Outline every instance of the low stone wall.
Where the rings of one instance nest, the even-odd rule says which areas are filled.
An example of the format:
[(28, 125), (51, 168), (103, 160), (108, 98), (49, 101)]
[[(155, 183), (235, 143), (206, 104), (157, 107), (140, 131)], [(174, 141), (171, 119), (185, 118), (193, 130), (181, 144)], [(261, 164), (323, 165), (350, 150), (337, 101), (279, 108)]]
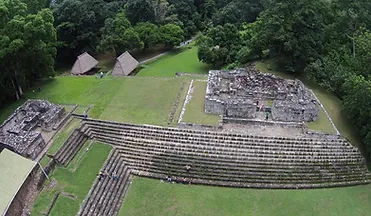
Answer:
[(239, 118), (233, 118), (223, 117), (222, 120), (223, 123), (241, 124), (244, 125), (269, 125), (286, 126), (298, 128), (306, 128), (305, 124), (304, 123), (292, 122), (288, 122), (270, 121), (265, 121), (249, 119)]
[(186, 123), (178, 123), (178, 128), (187, 129), (205, 130), (212, 131), (221, 131), (223, 129), (221, 125), (217, 126), (207, 125), (198, 124)]
[(221, 102), (222, 101), (214, 100), (213, 100), (209, 98), (205, 98), (205, 113), (212, 114), (223, 115), (226, 108), (225, 107)]
[(206, 77), (209, 75), (205, 74), (198, 74), (183, 72), (177, 72), (176, 71), (175, 76), (185, 76), (200, 77)]

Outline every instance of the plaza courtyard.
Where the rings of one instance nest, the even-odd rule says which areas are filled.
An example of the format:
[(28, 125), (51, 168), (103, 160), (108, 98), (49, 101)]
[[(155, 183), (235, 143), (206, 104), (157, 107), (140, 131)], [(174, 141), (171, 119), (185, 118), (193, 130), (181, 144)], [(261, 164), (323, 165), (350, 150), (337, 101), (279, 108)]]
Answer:
[[(49, 175), (49, 179), (45, 181), (39, 193), (28, 206), (31, 215), (76, 215), (78, 212), (83, 215), (109, 215), (113, 214), (124, 215), (369, 215), (371, 198), (371, 184), (364, 185), (323, 189), (262, 189), (234, 188), (188, 184), (166, 183), (166, 179), (154, 179), (136, 176), (129, 178), (125, 171), (121, 173), (128, 187), (116, 186), (126, 192), (121, 206), (114, 207), (115, 199), (106, 201), (101, 198), (110, 193), (114, 193), (115, 188), (104, 188), (89, 193), (92, 187), (96, 188), (103, 187), (97, 179), (97, 175), (104, 166), (110, 167), (106, 160), (116, 160), (112, 146), (102, 143), (104, 130), (115, 130), (114, 126), (106, 122), (87, 122), (86, 133), (91, 133), (96, 139), (86, 141), (67, 166), (57, 166)], [(135, 77), (115, 77), (108, 75), (101, 79), (88, 76), (77, 77), (71, 76), (61, 76), (42, 82), (40, 92), (26, 92), (25, 98), (1, 110), (0, 121), (4, 120), (27, 99), (43, 99), (66, 106), (77, 105), (83, 110), (89, 108), (88, 112), (89, 118), (133, 124), (175, 127), (180, 123), (217, 126), (221, 120), (219, 115), (208, 114), (204, 113), (204, 102), (209, 66), (198, 62), (196, 48), (186, 48), (177, 52), (168, 54), (154, 61), (142, 66), (142, 70)], [(341, 113), (339, 100), (333, 95), (312, 84), (308, 84), (324, 106), (341, 134), (355, 147), (359, 147), (358, 137)], [(60, 130), (51, 141), (53, 143), (41, 161), (42, 166), (47, 166), (52, 159), (46, 156), (55, 154), (65, 144), (73, 130), (80, 127), (80, 119), (73, 119)], [(307, 124), (309, 129), (329, 133), (336, 133), (323, 110), (319, 109), (318, 121)], [(100, 199), (105, 204), (112, 205), (112, 209), (95, 209), (93, 213), (80, 208), (84, 203), (94, 209)], [(264, 71), (265, 62), (257, 64), (262, 72), (275, 73), (269, 70)], [(191, 73), (186, 76), (174, 76), (178, 72)], [(137, 127), (117, 124), (117, 127)], [(106, 125), (101, 129), (97, 128), (99, 124)], [(93, 199), (87, 199), (88, 193)], [(122, 164), (124, 171), (126, 165)], [(118, 169), (111, 166), (112, 170)]]

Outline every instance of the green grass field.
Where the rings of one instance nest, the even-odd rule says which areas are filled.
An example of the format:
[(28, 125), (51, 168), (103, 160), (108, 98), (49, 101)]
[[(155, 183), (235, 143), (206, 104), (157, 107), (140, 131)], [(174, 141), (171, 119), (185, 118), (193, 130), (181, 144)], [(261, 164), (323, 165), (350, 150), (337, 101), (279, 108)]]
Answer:
[(213, 125), (215, 126), (219, 124), (220, 117), (218, 115), (206, 114), (204, 111), (204, 105), (205, 95), (207, 84), (208, 83), (204, 82), (194, 81), (193, 88), (192, 97), (188, 104), (186, 106), (186, 110), (183, 117), (183, 122), (188, 123), (202, 124), (209, 125)]
[(136, 76), (175, 76), (175, 72), (182, 72), (203, 74), (207, 74), (211, 66), (202, 63), (198, 61), (197, 52), (197, 47), (193, 47), (189, 50), (188, 47), (185, 47), (180, 50), (174, 51), (169, 52), (169, 54), (164, 56), (153, 62), (143, 65), (143, 70), (142, 68)]
[(125, 79), (120, 87), (108, 103), (100, 118), (109, 120), (120, 121), (131, 123), (166, 125), (174, 102), (180, 90), (183, 80), (180, 78), (159, 78), (137, 77), (130, 77)]
[(242, 189), (189, 185), (183, 185), (162, 183), (158, 180), (148, 179), (136, 177), (133, 181), (125, 200), (124, 204), (119, 214), (121, 216), (155, 216), (159, 215), (164, 216), (184, 215), (201, 216), (224, 216), (228, 215), (259, 216), (298, 216), (310, 216), (314, 215), (319, 216), (353, 216), (370, 215), (371, 209), (371, 185), (342, 188), (305, 190), (274, 190), (252, 189)]
[(1, 110), (0, 121), (4, 121), (10, 114), (28, 98), (39, 98), (46, 99), (54, 103), (69, 104), (76, 104), (84, 106), (81, 110), (85, 110), (85, 107), (93, 105), (89, 112), (89, 117), (120, 121), (125, 121), (133, 123), (140, 123), (165, 125), (167, 121), (176, 97), (180, 89), (181, 82), (189, 82), (189, 78), (185, 77), (162, 78), (142, 77), (138, 77), (116, 78), (108, 76), (103, 79), (96, 79), (93, 77), (58, 77), (44, 85), (41, 92), (35, 94), (35, 95), (27, 93), (24, 99), (16, 102), (8, 106)]
[[(33, 207), (31, 214), (37, 216), (42, 215), (49, 207), (54, 196), (58, 193), (64, 193), (72, 195), (76, 197), (73, 199), (62, 194), (58, 198), (50, 213), (53, 216), (59, 215), (64, 216), (72, 216), (76, 215), (82, 202), (86, 196), (96, 178), (97, 174), (102, 167), (111, 149), (111, 146), (95, 142), (83, 158), (75, 172), (71, 171), (76, 163), (71, 163), (67, 168), (57, 167), (49, 177), (55, 180), (56, 183), (54, 187), (50, 188), (50, 180), (46, 181), (45, 187), (39, 195)], [(79, 151), (85, 151), (87, 148), (83, 148)]]

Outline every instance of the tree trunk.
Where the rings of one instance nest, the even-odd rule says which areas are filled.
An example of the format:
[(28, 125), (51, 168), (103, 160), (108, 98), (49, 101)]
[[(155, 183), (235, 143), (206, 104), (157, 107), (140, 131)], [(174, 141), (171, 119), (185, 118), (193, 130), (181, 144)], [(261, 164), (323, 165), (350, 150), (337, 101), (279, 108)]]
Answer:
[(13, 79), (11, 79), (12, 84), (14, 88), (16, 96), (16, 99), (19, 100), (20, 98), (20, 96), (19, 96), (17, 88)]
[(14, 80), (11, 81), (14, 82), (13, 84), (15, 87), (18, 94), (18, 96), (17, 101), (21, 96), (22, 98), (23, 92), (22, 87), (18, 84), (17, 79), (17, 71), (14, 67), (13, 65), (12, 67), (14, 71)]
[(18, 88), (20, 96), (23, 96), (23, 91), (21, 86), (19, 85), (18, 84)]
[(353, 36), (352, 42), (353, 48), (353, 58), (357, 57), (356, 56), (355, 46), (355, 42), (354, 35)]

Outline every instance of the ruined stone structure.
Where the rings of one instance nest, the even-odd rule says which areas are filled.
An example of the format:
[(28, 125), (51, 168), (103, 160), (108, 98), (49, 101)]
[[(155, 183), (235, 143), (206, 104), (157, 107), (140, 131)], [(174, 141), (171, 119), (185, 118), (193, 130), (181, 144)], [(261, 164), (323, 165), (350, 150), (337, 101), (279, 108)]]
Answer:
[[(248, 118), (256, 118), (260, 111), (264, 111), (269, 110), (272, 115), (272, 119), (278, 121), (304, 121), (308, 122), (317, 120), (318, 110), (315, 99), (311, 93), (300, 80), (286, 80), (275, 76), (271, 74), (264, 74), (260, 72), (253, 65), (247, 68), (243, 68), (230, 71), (229, 72), (212, 70), (209, 74), (205, 100), (205, 112), (208, 113), (222, 115), (229, 117)], [(264, 104), (264, 110), (260, 110), (262, 104)]]
[(52, 130), (52, 127), (60, 121), (66, 113), (64, 107), (53, 104), (45, 100), (28, 100), (11, 115), (0, 127), (0, 147), (9, 149), (23, 156), (35, 159), (45, 147), (45, 142), (40, 132), (34, 131), (38, 127), (44, 130)]

